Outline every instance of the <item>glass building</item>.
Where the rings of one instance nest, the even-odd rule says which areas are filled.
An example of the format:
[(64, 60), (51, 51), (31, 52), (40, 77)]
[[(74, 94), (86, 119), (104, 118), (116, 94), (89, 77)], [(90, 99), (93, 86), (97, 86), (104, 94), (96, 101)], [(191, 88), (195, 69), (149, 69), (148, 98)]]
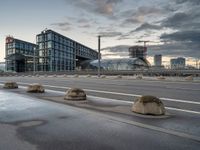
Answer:
[(79, 43), (69, 38), (62, 35), (51, 30), (46, 30), (41, 32), (41, 33), (37, 35), (36, 39), (38, 47), (37, 54), (38, 55), (37, 64), (38, 71), (57, 71), (74, 70), (78, 67), (79, 67), (82, 61), (89, 60), (94, 60), (98, 58), (98, 52)]
[(20, 72), (33, 71), (33, 67), (34, 61), (33, 63), (34, 57), (34, 51), (36, 47), (36, 44), (35, 44), (28, 42), (22, 40), (16, 39), (10, 36), (9, 36), (7, 37), (6, 38), (5, 50), (6, 56), (6, 70), (9, 71), (16, 72)]
[(185, 62), (186, 62), (185, 58), (179, 57), (178, 58), (172, 59), (170, 61), (171, 69), (184, 69), (186, 64)]
[[(150, 64), (149, 63), (146, 59), (134, 58), (121, 58), (117, 59), (101, 59), (100, 61), (101, 69), (106, 70), (131, 70), (140, 69), (149, 68)], [(81, 64), (83, 69), (88, 70), (94, 70), (98, 68), (98, 60), (95, 60), (91, 61), (86, 61)]]

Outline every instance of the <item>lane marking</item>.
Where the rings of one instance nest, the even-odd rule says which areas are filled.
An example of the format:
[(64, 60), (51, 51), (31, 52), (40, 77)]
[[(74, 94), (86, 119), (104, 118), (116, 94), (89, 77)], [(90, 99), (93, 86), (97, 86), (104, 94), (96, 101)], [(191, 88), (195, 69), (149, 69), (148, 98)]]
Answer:
[[(126, 119), (113, 116), (111, 116), (107, 114), (101, 114), (94, 111), (90, 112), (92, 111), (85, 109), (81, 109), (81, 111), (86, 112), (92, 115), (96, 115), (100, 117), (101, 118), (106, 118), (114, 121), (123, 123), (135, 126), (140, 128), (149, 129), (154, 131), (163, 133), (179, 137), (184, 138), (185, 138), (196, 141), (200, 142), (200, 137), (196, 135), (191, 135), (193, 134), (183, 132), (170, 129), (168, 129), (160, 127), (147, 124), (141, 123), (142, 122), (137, 122), (132, 120), (128, 120)], [(47, 91), (57, 93), (64, 94), (65, 92), (58, 91), (52, 90), (45, 90)], [(24, 89), (27, 87), (23, 86), (21, 86), (19, 87)], [(96, 96), (92, 96), (90, 97), (94, 97)], [(1, 83), (0, 85), (2, 85)], [(118, 101), (117, 99), (116, 101)], [(126, 102), (125, 100), (124, 102)]]
[[(119, 103), (120, 102), (124, 103), (133, 104), (133, 101), (129, 101), (119, 100), (107, 98), (105, 98), (94, 96), (89, 95), (88, 97), (91, 98), (99, 98), (103, 99), (107, 101), (118, 102)], [(200, 114), (200, 112), (191, 110), (182, 109), (171, 107), (165, 107), (166, 109), (171, 110), (185, 112), (187, 113)], [(53, 90), (48, 89), (45, 91), (50, 91), (48, 92), (63, 94), (64, 96), (65, 92)]]
[[(89, 92), (103, 93), (108, 94), (120, 95), (125, 96), (141, 97), (142, 95), (135, 94), (121, 93), (116, 92), (104, 91), (98, 90), (86, 89), (82, 89)], [(161, 100), (168, 101), (183, 103), (194, 104), (200, 105), (200, 102), (192, 101), (182, 100), (178, 99), (164, 98), (160, 98)], [(55, 88), (66, 89), (66, 90), (70, 88), (70, 87), (57, 86), (49, 85), (44, 84), (43, 86)], [(28, 85), (28, 83), (18, 82), (20, 84)]]
[[(116, 95), (129, 96), (137, 97), (141, 97), (143, 95), (134, 94), (122, 93), (107, 91), (96, 90), (88, 89), (82, 89), (89, 92), (103, 93), (106, 94), (112, 94)], [(200, 102), (192, 101), (182, 100), (178, 99), (166, 98), (160, 98), (161, 100), (166, 101), (177, 102), (182, 103), (195, 104), (200, 105)], [(43, 86), (48, 87), (55, 88), (64, 89), (66, 90), (70, 88), (71, 87), (56, 86), (43, 84)], [(28, 85), (31, 83), (17, 82), (20, 84), (24, 85)]]

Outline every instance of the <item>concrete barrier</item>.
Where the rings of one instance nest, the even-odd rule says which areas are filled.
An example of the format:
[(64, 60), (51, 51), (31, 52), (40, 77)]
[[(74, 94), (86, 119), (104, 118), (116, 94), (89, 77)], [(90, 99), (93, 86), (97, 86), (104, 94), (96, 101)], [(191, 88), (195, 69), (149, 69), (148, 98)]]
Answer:
[(8, 89), (14, 89), (18, 88), (18, 84), (16, 82), (8, 81), (9, 82), (5, 82), (3, 88)]
[(122, 76), (121, 75), (117, 75), (116, 79), (122, 79)]
[(140, 79), (139, 80), (143, 79), (142, 75), (138, 75), (137, 77), (136, 75), (136, 79)]
[(102, 78), (102, 79), (107, 77), (105, 76), (107, 75), (101, 75), (100, 78)]
[(89, 78), (92, 76), (88, 74), (86, 77)]
[(85, 91), (79, 88), (73, 88), (69, 89), (66, 93), (66, 94), (64, 98), (66, 100), (78, 101), (82, 100), (86, 100), (86, 95)]
[(157, 77), (158, 80), (165, 80), (166, 78), (162, 76)]
[(44, 88), (41, 84), (37, 83), (33, 83), (35, 84), (28, 85), (27, 92), (36, 93), (44, 93), (45, 92)]
[(194, 79), (194, 77), (192, 76), (189, 76), (185, 77), (185, 80), (188, 81), (193, 81)]
[(145, 115), (164, 115), (165, 113), (165, 109), (164, 105), (160, 99), (156, 97), (152, 96), (143, 96), (141, 97), (136, 99), (132, 107), (132, 110), (133, 112)]
[(80, 76), (78, 74), (73, 74), (75, 75), (72, 77), (77, 78)]

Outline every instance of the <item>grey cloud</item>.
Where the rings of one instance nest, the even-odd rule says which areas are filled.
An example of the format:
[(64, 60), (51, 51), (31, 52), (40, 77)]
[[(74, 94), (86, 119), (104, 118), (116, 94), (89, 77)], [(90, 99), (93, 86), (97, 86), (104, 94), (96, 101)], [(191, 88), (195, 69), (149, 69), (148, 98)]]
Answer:
[(115, 52), (128, 52), (128, 47), (129, 49), (130, 45), (119, 45), (115, 46), (111, 47), (113, 46), (110, 47), (106, 47), (100, 50), (104, 51)]
[(72, 29), (71, 24), (67, 22), (61, 22), (57, 23), (52, 23), (51, 25), (56, 27), (60, 29), (60, 30), (67, 31)]
[(125, 21), (124, 19), (123, 24), (128, 24), (139, 23), (143, 23), (144, 21), (144, 17), (151, 15), (160, 15), (164, 13), (164, 10), (160, 9), (161, 8), (152, 7), (142, 6), (135, 10), (135, 9), (128, 10), (123, 12), (121, 12), (120, 17), (125, 18)]
[(73, 0), (67, 0), (65, 1), (69, 1), (76, 6), (77, 6), (83, 9), (83, 10), (99, 14), (107, 16), (112, 16), (114, 14), (114, 10), (115, 10), (117, 4), (123, 1), (121, 0), (75, 0), (77, 1)]
[(175, 0), (176, 4), (180, 4), (189, 3), (197, 5), (200, 5), (200, 1), (198, 0)]
[(162, 34), (160, 37), (161, 40), (174, 41), (178, 41), (191, 42), (195, 42), (199, 43), (200, 39), (200, 29), (199, 31), (193, 30), (189, 31), (180, 31), (169, 34)]
[(57, 23), (53, 23), (50, 25), (53, 25), (61, 27), (70, 26), (71, 24), (67, 22), (61, 22)]
[(89, 24), (85, 24), (83, 25), (79, 25), (80, 28), (90, 28), (92, 26)]
[(198, 13), (198, 15), (193, 12), (190, 12), (189, 14), (181, 12), (177, 13), (174, 14), (174, 15), (167, 18), (163, 20), (161, 24), (162, 26), (174, 29), (180, 29), (178, 30), (182, 29), (189, 28), (191, 29), (192, 28), (194, 29), (199, 28), (200, 22), (200, 17), (199, 19), (200, 15)]
[(123, 34), (120, 32), (116, 32), (112, 31), (114, 32), (99, 32), (98, 34), (102, 36), (103, 37), (114, 37), (121, 36)]
[(130, 35), (131, 36), (134, 34), (132, 33), (142, 32), (140, 31), (145, 31), (144, 36), (143, 34), (144, 38), (146, 36), (150, 36), (150, 34), (155, 33), (151, 31), (154, 30), (159, 30), (163, 28), (163, 27), (159, 25), (155, 25), (147, 23), (144, 23), (142, 24), (138, 27), (136, 29), (132, 30), (127, 33), (121, 35), (118, 39), (119, 40), (130, 39)]
[(134, 32), (146, 30), (158, 30), (162, 29), (162, 27), (158, 25), (155, 25), (147, 23), (143, 23), (143, 24), (136, 28), (136, 29), (130, 32)]

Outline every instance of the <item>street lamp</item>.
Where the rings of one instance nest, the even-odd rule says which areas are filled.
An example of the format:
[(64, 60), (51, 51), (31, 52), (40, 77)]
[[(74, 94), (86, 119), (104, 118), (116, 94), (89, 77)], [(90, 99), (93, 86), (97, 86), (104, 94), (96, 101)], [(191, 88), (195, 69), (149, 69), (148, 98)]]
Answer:
[(100, 48), (101, 36), (98, 36), (98, 77), (100, 77), (101, 66), (100, 59), (101, 55), (100, 54)]
[(36, 64), (35, 57), (36, 53), (35, 55), (36, 47), (34, 47), (34, 67), (33, 65), (34, 69), (33, 67), (34, 75), (36, 70)]

